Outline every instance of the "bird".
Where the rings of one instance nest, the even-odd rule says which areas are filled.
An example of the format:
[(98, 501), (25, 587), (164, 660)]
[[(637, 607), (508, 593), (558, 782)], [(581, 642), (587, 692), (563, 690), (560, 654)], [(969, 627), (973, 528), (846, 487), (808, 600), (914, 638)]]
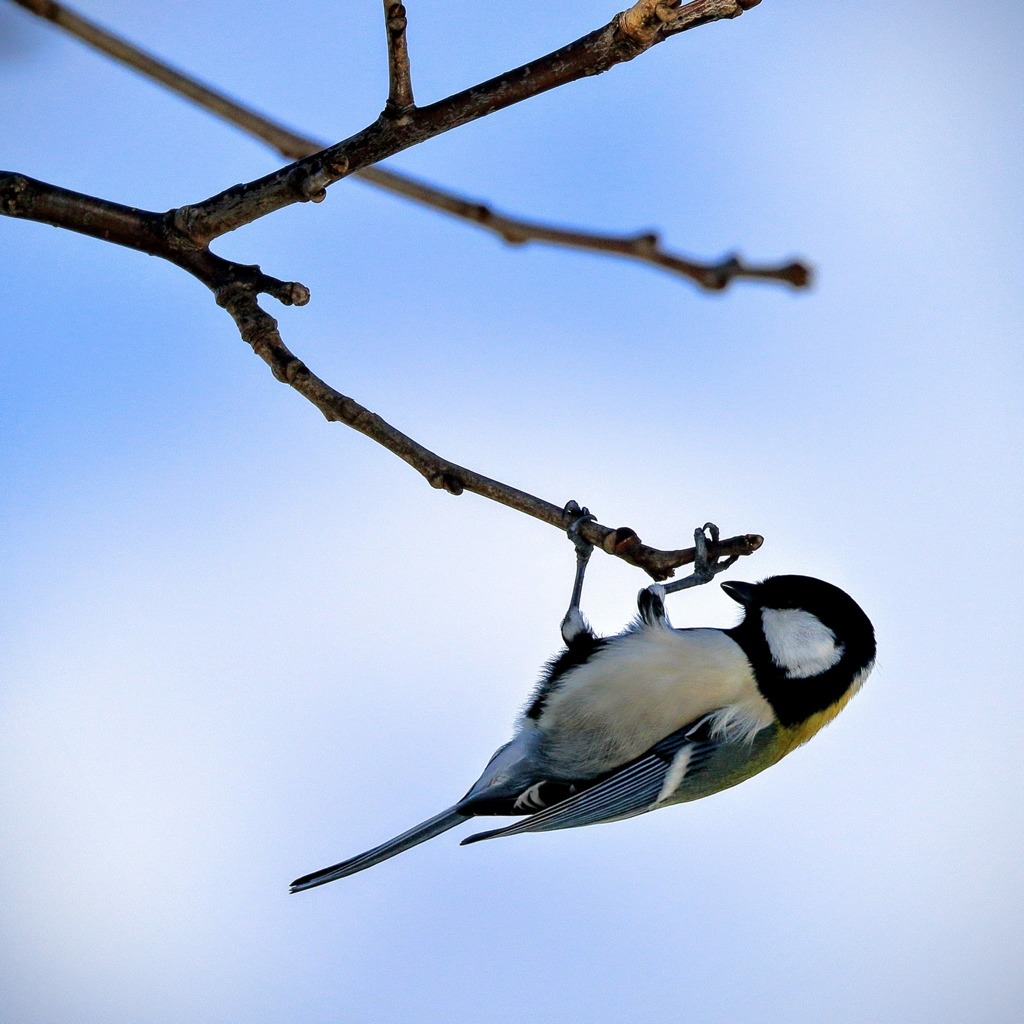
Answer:
[(583, 577), (593, 547), (580, 536), (581, 524), (595, 517), (572, 501), (565, 510), (574, 517), (567, 531), (576, 546), (577, 568), (570, 605), (560, 625), (564, 647), (546, 666), (516, 725), (512, 739), (494, 753), (475, 785), (455, 804), (377, 847), (293, 881), (290, 892), (304, 891), (369, 868), (478, 816), (521, 816), (515, 823), (469, 836), (461, 843), (617, 821), (670, 805), (699, 799), (739, 784), (778, 762), (829, 723), (859, 690), (875, 664), (876, 645), (873, 625), (858, 604), (838, 586), (806, 575), (774, 575), (755, 583), (728, 581), (720, 586), (743, 610), (743, 618), (732, 628), (674, 628), (664, 607), (667, 593), (704, 583), (736, 560), (709, 559), (705, 529), (717, 542), (718, 530), (712, 523), (694, 532), (697, 546), (694, 575), (667, 585), (654, 584), (639, 591), (637, 617), (617, 636), (598, 637), (580, 613)]

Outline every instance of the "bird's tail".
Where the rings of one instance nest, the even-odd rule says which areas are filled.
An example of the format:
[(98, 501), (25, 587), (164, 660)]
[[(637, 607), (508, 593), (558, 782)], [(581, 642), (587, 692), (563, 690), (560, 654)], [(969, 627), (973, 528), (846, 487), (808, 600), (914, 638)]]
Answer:
[(315, 887), (358, 872), (382, 862), (438, 835), (468, 820), (469, 816), (460, 813), (452, 806), (394, 838), (357, 856), (299, 878), (291, 883), (290, 891), (294, 893)]

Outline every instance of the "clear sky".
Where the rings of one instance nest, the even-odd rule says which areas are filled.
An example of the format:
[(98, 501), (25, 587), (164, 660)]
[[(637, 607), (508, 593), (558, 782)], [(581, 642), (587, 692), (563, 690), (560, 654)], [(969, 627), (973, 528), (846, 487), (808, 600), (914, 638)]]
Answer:
[[(0, 220), (0, 1019), (21, 1024), (206, 1022), (720, 1022), (1016, 1024), (1024, 995), (1021, 605), (1024, 11), (1019, 3), (765, 1), (746, 16), (677, 37), (633, 62), (402, 153), (394, 166), (527, 216), (611, 231), (660, 227), (669, 246), (698, 255), (809, 259), (819, 273), (810, 293), (748, 283), (712, 297), (662, 273), (597, 256), (506, 246), (471, 228), (350, 182), (224, 239), (217, 250), (311, 288), (309, 307), (275, 310), (289, 344), (320, 375), (446, 456), (560, 504), (572, 497), (662, 548), (681, 545), (704, 520), (767, 540), (730, 578), (799, 571), (828, 578), (853, 593), (877, 624), (880, 665), (863, 692), (828, 731), (771, 771), (721, 796), (626, 822), (459, 848), (454, 832), (369, 872), (293, 897), (289, 880), (383, 840), (460, 797), (508, 730), (557, 639), (574, 565), (571, 545), (553, 529), (483, 500), (434, 492), (401, 462), (276, 383), (199, 284), (166, 263), (36, 224)], [(124, 203), (160, 211), (267, 173), (281, 162), (264, 148), (4, 2), (0, 3), (0, 151), (4, 167)], [(83, 12), (299, 129), (335, 141), (370, 122), (387, 94), (380, 3), (83, 3)], [(428, 102), (523, 62), (606, 22), (614, 5), (409, 3), (415, 93)], [(642, 573), (596, 555), (583, 604), (598, 630), (615, 631), (631, 616)], [(714, 586), (670, 598), (677, 625), (732, 625), (736, 607)]]

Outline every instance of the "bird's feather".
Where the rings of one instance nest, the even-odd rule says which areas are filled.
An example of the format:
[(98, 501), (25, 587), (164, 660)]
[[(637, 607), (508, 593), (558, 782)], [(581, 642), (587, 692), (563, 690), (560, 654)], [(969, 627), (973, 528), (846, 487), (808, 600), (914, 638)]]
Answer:
[(291, 884), (290, 891), (294, 893), (315, 887), (345, 876), (364, 870), (434, 837), (469, 819), (451, 807), (388, 841), (361, 854), (297, 879)]
[(641, 814), (670, 799), (684, 782), (691, 779), (699, 772), (722, 743), (712, 738), (713, 715), (706, 717), (677, 731), (658, 743), (647, 753), (615, 770), (606, 777), (595, 782), (578, 784), (582, 791), (507, 827), (476, 834), (462, 841), (464, 845), (485, 839), (522, 833), (562, 829), (618, 820)]

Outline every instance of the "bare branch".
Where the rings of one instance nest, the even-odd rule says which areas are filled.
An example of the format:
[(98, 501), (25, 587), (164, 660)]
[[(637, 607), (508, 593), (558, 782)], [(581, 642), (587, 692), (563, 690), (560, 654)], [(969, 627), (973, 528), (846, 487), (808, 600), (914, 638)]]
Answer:
[[(309, 299), (309, 290), (299, 283), (282, 281), (262, 273), (259, 267), (229, 262), (179, 235), (172, 215), (131, 208), (64, 189), (18, 174), (0, 171), (0, 214), (51, 224), (162, 257), (184, 269), (204, 283), (233, 318), (242, 337), (267, 364), (276, 378), (299, 392), (331, 421), (342, 422), (372, 439), (412, 466), (434, 487), (455, 495), (468, 491), (500, 503), (564, 530), (568, 525), (563, 506), (541, 499), (440, 457), (315, 375), (282, 341), (276, 320), (259, 306), (258, 295), (268, 294), (287, 305), (304, 305)], [(630, 527), (614, 529), (589, 521), (580, 530), (585, 538), (607, 552), (643, 569), (657, 581), (672, 576), (674, 568), (694, 561), (694, 548), (662, 551), (644, 545)], [(709, 549), (721, 557), (749, 554), (761, 547), (762, 538), (755, 534), (727, 539)]]
[[(345, 176), (431, 138), (529, 98), (632, 59), (666, 37), (664, 31), (651, 31), (644, 19), (642, 36), (628, 34), (619, 27), (621, 20), (640, 8), (662, 10), (667, 3), (654, 4), (654, 0), (642, 0), (629, 11), (615, 17), (609, 24), (533, 62), (427, 106), (410, 109), (400, 123), (382, 117), (348, 139), (254, 181), (231, 188), (181, 210), (180, 226), (198, 243), (210, 240), (294, 203), (319, 195), (319, 191)], [(671, 20), (674, 33), (719, 19), (739, 16), (751, 0), (695, 0), (679, 9)]]
[[(241, 335), (270, 368), (276, 378), (292, 387), (318, 408), (329, 422), (342, 422), (380, 444), (418, 471), (431, 486), (455, 495), (468, 491), (502, 504), (563, 530), (571, 524), (564, 507), (477, 473), (437, 455), (348, 396), (343, 395), (313, 373), (306, 364), (292, 354), (281, 338), (276, 320), (260, 308), (251, 293), (240, 287), (223, 293), (219, 300), (233, 317)], [(694, 562), (696, 555), (695, 547), (664, 551), (645, 545), (630, 527), (611, 528), (590, 520), (580, 526), (580, 535), (606, 552), (640, 568), (659, 581), (673, 576), (676, 568)], [(711, 559), (747, 556), (761, 548), (763, 537), (749, 533), (706, 545)]]
[[(408, 107), (401, 119), (381, 118), (347, 141), (308, 156), (258, 181), (229, 189), (200, 204), (156, 214), (76, 193), (14, 173), (0, 171), (0, 213), (59, 226), (162, 257), (183, 268), (205, 284), (233, 318), (243, 338), (268, 365), (278, 379), (289, 384), (332, 421), (340, 421), (370, 437), (414, 467), (433, 486), (457, 495), (467, 489), (563, 529), (568, 525), (564, 506), (545, 501), (441, 458), (313, 374), (283, 343), (276, 321), (259, 306), (259, 294), (269, 294), (284, 303), (305, 304), (310, 294), (303, 285), (268, 277), (258, 267), (234, 263), (211, 253), (207, 244), (217, 236), (292, 203), (322, 199), (330, 183), (412, 145), (531, 96), (634, 57), (672, 31), (742, 13), (749, 0), (697, 0), (682, 7), (672, 0), (641, 0), (607, 26), (524, 67), (425, 108)], [(630, 527), (611, 528), (587, 521), (580, 533), (590, 542), (664, 580), (676, 567), (694, 561), (694, 548), (665, 551), (649, 548)], [(172, 72), (148, 58), (147, 73), (159, 78), (173, 77), (224, 115), (257, 116)], [(723, 558), (753, 553), (763, 543), (759, 535), (747, 535), (719, 543), (708, 553)], [(54, 20), (67, 13), (43, 0), (16, 0), (30, 9)], [(391, 86), (403, 96), (403, 73), (400, 69)], [(125, 49), (106, 40), (104, 48), (111, 52)], [(647, 237), (648, 251), (657, 248)]]
[(310, 297), (308, 288), (296, 282), (285, 282), (262, 273), (259, 266), (240, 264), (224, 259), (180, 234), (175, 227), (173, 214), (146, 211), (75, 192), (16, 173), (0, 171), (0, 214), (63, 228), (162, 258), (184, 269), (203, 282), (217, 295), (224, 289), (241, 285), (257, 294), (269, 294), (285, 305), (306, 305)]
[(406, 34), (407, 24), (406, 10), (400, 0), (384, 0), (385, 23), (387, 35), (390, 85), (388, 100), (384, 112), (389, 118), (402, 119), (414, 104)]
[[(617, 236), (549, 225), (510, 216), (491, 207), (380, 166), (370, 166), (354, 172), (353, 176), (374, 186), (448, 214), (492, 232), (511, 245), (537, 242), (634, 259), (689, 279), (707, 290), (724, 290), (734, 279), (745, 279), (783, 282), (797, 288), (809, 285), (811, 270), (799, 260), (776, 265), (751, 265), (735, 254), (713, 263), (695, 260), (664, 250), (656, 233), (648, 232)], [(52, 0), (14, 0), (21, 5), (121, 63), (131, 67), (264, 142), (286, 158), (294, 160), (314, 155), (329, 144), (293, 131), (169, 65)]]
[[(262, 310), (240, 287), (222, 301), (235, 321), (241, 335), (270, 368), (277, 379), (290, 385), (321, 411), (328, 421), (342, 422), (377, 442), (418, 471), (432, 486), (454, 495), (468, 491), (502, 504), (563, 530), (571, 523), (564, 507), (477, 473), (437, 455), (349, 397), (333, 389), (290, 352), (280, 336), (276, 321)], [(596, 522), (585, 522), (580, 529), (581, 535), (602, 550), (644, 570), (657, 581), (674, 576), (674, 568), (694, 562), (696, 549), (659, 550), (645, 545), (630, 527), (609, 528)], [(708, 544), (709, 555), (723, 558), (748, 555), (762, 547), (762, 536), (747, 534)]]
[(468, 221), (493, 232), (509, 244), (516, 245), (539, 242), (633, 259), (689, 279), (706, 290), (720, 291), (739, 278), (784, 282), (796, 288), (806, 287), (811, 279), (811, 269), (797, 260), (777, 265), (750, 265), (737, 255), (729, 255), (714, 263), (693, 260), (663, 249), (657, 232), (644, 232), (619, 236), (559, 227), (508, 216), (487, 205), (442, 192), (413, 178), (374, 166), (358, 171), (358, 177), (371, 181), (379, 187), (410, 198)]
[(691, 280), (705, 290), (721, 291), (738, 278), (782, 282), (797, 288), (806, 287), (811, 279), (811, 270), (805, 263), (795, 261), (774, 265), (747, 264), (739, 255), (730, 255), (715, 263), (694, 260), (665, 250), (656, 231), (618, 236), (560, 227), (508, 216), (488, 205), (444, 192), (406, 175), (398, 175), (379, 166), (362, 168), (357, 176), (380, 187), (458, 217), (496, 234), (509, 244), (518, 245), (537, 242), (634, 259)]

